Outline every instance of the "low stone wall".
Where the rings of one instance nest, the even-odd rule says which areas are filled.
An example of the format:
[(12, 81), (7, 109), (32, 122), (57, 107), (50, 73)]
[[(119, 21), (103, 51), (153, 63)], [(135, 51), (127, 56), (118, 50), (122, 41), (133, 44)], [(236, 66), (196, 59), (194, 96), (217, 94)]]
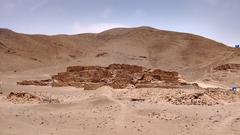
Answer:
[(135, 65), (121, 64), (112, 64), (107, 67), (93, 66), (75, 66), (67, 67), (67, 71), (56, 74), (58, 75), (53, 75), (51, 79), (47, 81), (48, 80), (36, 81), (26, 81), (18, 82), (18, 84), (23, 85), (38, 85), (42, 86), (49, 85), (49, 82), (51, 82), (51, 86), (56, 87), (71, 86), (81, 88), (88, 90), (93, 90), (98, 88), (102, 86), (109, 86), (115, 89), (122, 89), (130, 87), (133, 88), (144, 88), (167, 87), (175, 87), (181, 85), (179, 74), (176, 72), (165, 71), (158, 69), (147, 69), (147, 68)]

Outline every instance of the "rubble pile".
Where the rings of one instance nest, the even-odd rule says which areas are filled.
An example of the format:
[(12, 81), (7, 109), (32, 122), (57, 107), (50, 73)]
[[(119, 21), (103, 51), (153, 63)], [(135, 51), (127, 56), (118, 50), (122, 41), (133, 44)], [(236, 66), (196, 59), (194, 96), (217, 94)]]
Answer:
[(56, 99), (53, 99), (46, 97), (36, 95), (26, 92), (10, 92), (7, 97), (6, 99), (11, 102), (17, 104), (32, 103), (58, 103), (60, 102)]
[(218, 88), (213, 88), (201, 89), (195, 90), (182, 88), (174, 89), (156, 89), (152, 88), (150, 89), (135, 90), (121, 91), (115, 93), (114, 97), (117, 99), (124, 100), (128, 99), (129, 101), (142, 102), (146, 102), (155, 104), (156, 103), (168, 103), (176, 105), (195, 105), (206, 106), (219, 105), (223, 105), (227, 103), (239, 102), (240, 97), (240, 93), (238, 93), (234, 94), (233, 92)]
[(98, 88), (105, 85), (110, 86), (115, 89), (121, 89), (129, 87), (130, 85), (136, 88), (156, 87), (167, 86), (173, 86), (178, 85), (181, 83), (178, 81), (179, 77), (177, 72), (169, 72), (158, 69), (153, 70), (147, 69), (143, 67), (134, 65), (120, 64), (112, 64), (107, 67), (91, 66), (77, 66), (69, 67), (67, 68), (67, 72), (58, 73), (57, 75), (52, 76), (52, 80), (53, 80), (52, 86), (58, 87), (61, 86), (67, 86), (82, 87), (87, 90), (97, 89)]
[(209, 89), (205, 89), (204, 92), (199, 92), (187, 94), (183, 92), (179, 93), (181, 94), (176, 94), (171, 96), (167, 96), (165, 97), (165, 101), (169, 102), (176, 105), (213, 105), (221, 104), (226, 103), (236, 102), (237, 101), (235, 100), (240, 98), (240, 94), (233, 94), (233, 93), (229, 91), (223, 90), (216, 88), (217, 89), (211, 88), (207, 88)]
[(51, 84), (52, 79), (51, 81), (51, 79), (47, 79), (45, 80), (39, 80), (41, 81), (35, 80), (25, 80), (21, 82), (17, 82), (18, 85), (28, 85), (43, 86), (50, 86)]
[(240, 99), (240, 95), (239, 91), (238, 93), (234, 93), (234, 92), (227, 90), (229, 91), (224, 90), (220, 90), (217, 88), (213, 89), (215, 88), (210, 89), (209, 87), (205, 92), (205, 94), (206, 94), (210, 97), (216, 100), (227, 102), (229, 103), (238, 101)]
[(166, 95), (165, 100), (168, 102), (172, 104), (179, 105), (209, 105), (207, 106), (215, 105), (219, 104), (219, 102), (212, 98), (207, 95), (208, 94), (202, 93), (193, 93), (189, 94), (183, 93), (183, 94), (176, 96), (177, 95), (171, 96), (167, 96)]
[(28, 81), (18, 82), (18, 84), (23, 85), (34, 85), (43, 86), (50, 85), (54, 87), (72, 86), (79, 88), (83, 88), (86, 90), (94, 90), (102, 86), (109, 86), (115, 89), (122, 89), (131, 87), (132, 88), (158, 88), (156, 87), (173, 88), (178, 87), (182, 85), (187, 85), (183, 84), (179, 81), (180, 78), (178, 72), (173, 72), (165, 71), (158, 69), (148, 69), (140, 66), (124, 64), (112, 64), (107, 67), (93, 66), (75, 66), (67, 67), (67, 71), (56, 74), (58, 75), (53, 75), (51, 79), (47, 80), (37, 81)]
[(225, 65), (221, 65), (213, 69), (215, 70), (224, 71), (233, 69), (237, 69), (240, 70), (240, 64), (223, 64)]

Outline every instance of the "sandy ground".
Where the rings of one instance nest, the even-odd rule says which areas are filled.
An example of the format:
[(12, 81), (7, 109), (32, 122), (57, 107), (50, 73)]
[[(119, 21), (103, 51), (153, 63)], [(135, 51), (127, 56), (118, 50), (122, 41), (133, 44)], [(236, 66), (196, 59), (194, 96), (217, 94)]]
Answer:
[[(187, 93), (197, 93), (201, 91), (197, 89), (165, 89), (161, 88), (151, 89), (132, 89), (114, 90), (108, 87), (103, 87), (93, 91), (83, 91), (85, 90), (70, 87), (54, 88), (50, 87), (20, 86), (16, 85), (16, 82), (24, 80), (34, 80), (49, 79), (51, 75), (61, 72), (66, 70), (66, 66), (75, 65), (99, 65), (104, 66), (114, 63), (119, 63), (134, 64), (152, 68), (157, 68), (174, 71), (177, 71), (184, 76), (190, 81), (197, 81), (201, 87), (210, 87), (214, 88), (219, 87), (226, 89), (230, 87), (229, 85), (236, 81), (239, 83), (239, 71), (230, 73), (226, 72), (213, 72), (207, 73), (211, 68), (224, 63), (239, 63), (239, 51), (235, 51), (219, 43), (195, 35), (155, 30), (151, 28), (136, 28), (134, 29), (114, 29), (98, 34), (88, 34), (68, 36), (58, 35), (60, 36), (22, 35), (8, 30), (0, 29), (1, 35), (0, 43), (1, 47), (0, 53), (1, 57), (0, 65), (0, 82), (2, 82), (0, 93), (0, 135), (108, 135), (145, 134), (153, 135), (240, 135), (240, 96), (232, 96), (231, 103), (226, 100), (220, 101), (218, 105), (189, 105), (183, 104), (179, 105), (168, 103), (166, 99), (172, 99), (172, 97)], [(20, 92), (24, 91), (37, 97), (32, 99), (28, 96), (24, 98), (8, 97), (9, 93), (19, 91)], [(207, 94), (202, 97), (207, 100), (207, 103), (212, 103), (212, 99)], [(51, 65), (58, 65), (54, 67), (48, 67)], [(98, 54), (106, 54), (98, 57)], [(194, 43), (194, 47), (189, 45)], [(208, 45), (208, 47), (203, 47), (203, 45)]]
[[(202, 105), (176, 105), (153, 99), (158, 97), (153, 95), (163, 96), (178, 91), (178, 89), (134, 89), (114, 90), (108, 87), (103, 87), (93, 91), (85, 91), (81, 89), (66, 87), (59, 88), (28, 86), (20, 86), (16, 85), (16, 81), (22, 80), (35, 77), (35, 79), (42, 79), (50, 77), (44, 71), (33, 74), (33, 71), (21, 73), (1, 73), (0, 78), (3, 82), (2, 88), (3, 94), (0, 94), (0, 135), (80, 135), (110, 135), (114, 134), (123, 135), (127, 134), (170, 135), (185, 135), (189, 134), (194, 135), (240, 135), (240, 102), (226, 103), (212, 106)], [(33, 101), (25, 102), (14, 102), (7, 99), (7, 95), (14, 91), (23, 91), (51, 99), (56, 99), (60, 103), (41, 103)], [(147, 100), (141, 101), (132, 101), (131, 98), (144, 98), (147, 93), (152, 96)]]

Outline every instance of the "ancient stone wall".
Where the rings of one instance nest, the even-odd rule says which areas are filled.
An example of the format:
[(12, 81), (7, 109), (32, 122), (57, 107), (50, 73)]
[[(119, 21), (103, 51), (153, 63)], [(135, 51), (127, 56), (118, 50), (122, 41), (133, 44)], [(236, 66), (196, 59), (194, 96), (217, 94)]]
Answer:
[(235, 69), (239, 69), (240, 71), (240, 64), (223, 64), (225, 65), (221, 65), (213, 69), (216, 70), (221, 70), (219, 71), (226, 70)]
[[(165, 71), (158, 69), (148, 69), (144, 67), (134, 65), (120, 64), (112, 64), (107, 67), (93, 66), (74, 66), (68, 67), (66, 72), (62, 72), (52, 76), (51, 81), (53, 87), (72, 86), (74, 87), (83, 88), (87, 90), (93, 90), (105, 85), (110, 86), (115, 89), (123, 89), (129, 87), (129, 86), (137, 88), (143, 88), (166, 87), (175, 87), (182, 84), (179, 81), (179, 76), (177, 72), (173, 72)], [(17, 84), (28, 85), (32, 82), (32, 85), (44, 85), (43, 81), (36, 82), (38, 81), (24, 81)]]

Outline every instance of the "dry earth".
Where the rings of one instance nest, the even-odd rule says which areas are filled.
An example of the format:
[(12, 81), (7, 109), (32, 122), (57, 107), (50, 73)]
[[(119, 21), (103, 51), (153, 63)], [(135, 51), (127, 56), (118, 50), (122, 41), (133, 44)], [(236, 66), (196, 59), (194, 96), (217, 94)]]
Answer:
[[(113, 89), (107, 86), (100, 87), (96, 90), (83, 90), (83, 88), (63, 87), (37, 86), (28, 86), (16, 85), (16, 81), (27, 79), (46, 79), (49, 77), (45, 69), (14, 73), (7, 73), (1, 74), (1, 80), (4, 79), (3, 92), (0, 96), (0, 134), (9, 135), (17, 135), (21, 134), (30, 135), (36, 134), (63, 135), (68, 134), (72, 135), (79, 134), (93, 135), (98, 134), (117, 134), (121, 135), (126, 134), (160, 134), (173, 135), (178, 134), (182, 135), (193, 134), (200, 135), (204, 134), (209, 135), (236, 135), (240, 134), (239, 125), (240, 127), (240, 94), (234, 94), (226, 90), (217, 88), (213, 89), (191, 88), (193, 89), (157, 88), (129, 89)], [(20, 96), (17, 95), (10, 92), (20, 92)], [(27, 96), (21, 96), (24, 92)]]
[[(110, 30), (97, 34), (63, 35), (50, 36), (40, 35), (29, 35), (17, 33), (4, 29), (0, 29), (0, 79), (1, 83), (0, 100), (0, 135), (7, 135), (99, 135), (114, 134), (118, 135), (133, 134), (153, 135), (157, 134), (170, 135), (240, 135), (240, 96), (239, 92), (234, 94), (228, 90), (233, 83), (240, 86), (240, 70), (238, 64), (240, 64), (240, 50), (231, 48), (206, 38), (191, 34), (163, 31), (147, 27), (131, 28), (131, 29), (119, 28)], [(150, 88), (137, 88), (129, 87), (122, 89), (114, 89), (108, 86), (103, 86), (99, 87), (95, 90), (86, 90), (80, 87), (70, 87), (66, 85), (62, 87), (17, 85), (17, 83), (26, 80), (43, 80), (40, 85), (44, 85), (55, 75), (62, 72), (66, 72), (66, 68), (70, 66), (107, 66), (114, 63), (121, 64), (132, 64), (145, 67), (149, 69), (160, 69), (167, 72), (179, 73), (177, 79), (185, 80), (186, 83), (191, 84), (197, 83), (200, 87), (196, 87), (188, 86), (184, 87)], [(38, 84), (40, 82), (29, 82)], [(212, 87), (210, 88), (200, 88), (202, 87)]]

